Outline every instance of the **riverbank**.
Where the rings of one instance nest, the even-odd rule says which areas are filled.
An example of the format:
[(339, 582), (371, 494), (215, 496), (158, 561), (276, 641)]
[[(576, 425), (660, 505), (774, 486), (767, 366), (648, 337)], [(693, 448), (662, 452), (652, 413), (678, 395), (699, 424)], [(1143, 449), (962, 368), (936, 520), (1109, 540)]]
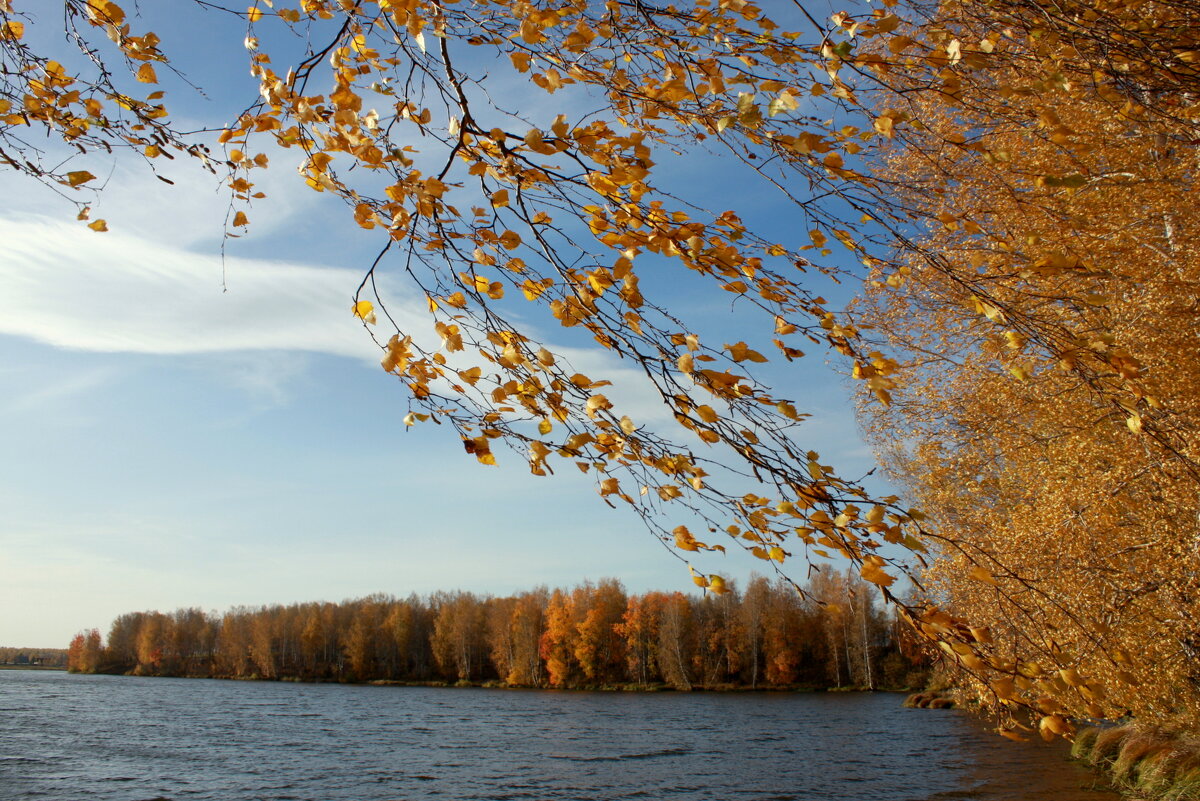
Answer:
[(66, 666), (29, 665), (13, 664), (0, 664), (0, 670), (37, 670), (66, 671)]
[(1200, 740), (1190, 739), (1159, 729), (1127, 724), (1108, 728), (1087, 727), (1077, 732), (1071, 751), (1072, 757), (1092, 766), (1105, 775), (1117, 789), (1146, 801), (1200, 801)]
[(546, 690), (625, 693), (660, 693), (664, 692), (733, 694), (740, 693), (910, 693), (912, 688), (899, 687), (828, 686), (805, 684), (775, 685), (760, 684), (756, 686), (735, 684), (702, 685), (694, 684), (687, 687), (679, 687), (666, 683), (622, 683), (574, 684), (557, 686), (510, 684), (495, 680), (444, 680), (386, 679), (354, 680), (345, 678), (282, 676), (270, 677), (258, 675), (184, 674), (167, 673), (157, 674), (113, 671), (96, 671), (99, 675), (136, 676), (143, 678), (167, 678), (208, 679), (244, 682), (272, 682), (314, 684), (337, 684), (424, 688), (470, 688), (524, 690)]

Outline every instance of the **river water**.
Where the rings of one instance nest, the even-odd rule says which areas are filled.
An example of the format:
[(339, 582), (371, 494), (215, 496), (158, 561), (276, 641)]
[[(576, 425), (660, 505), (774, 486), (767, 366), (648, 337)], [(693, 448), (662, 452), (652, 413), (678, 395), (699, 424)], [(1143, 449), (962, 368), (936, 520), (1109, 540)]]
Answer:
[(1093, 787), (1093, 774), (1067, 761), (1063, 745), (1017, 744), (999, 738), (960, 712), (902, 709), (900, 696), (890, 694), (682, 693), (637, 694), (360, 686), (70, 675), (60, 672), (0, 671), (0, 798), (105, 801), (343, 801), (562, 799), (643, 799), (815, 801), (1113, 801), (1117, 796)]

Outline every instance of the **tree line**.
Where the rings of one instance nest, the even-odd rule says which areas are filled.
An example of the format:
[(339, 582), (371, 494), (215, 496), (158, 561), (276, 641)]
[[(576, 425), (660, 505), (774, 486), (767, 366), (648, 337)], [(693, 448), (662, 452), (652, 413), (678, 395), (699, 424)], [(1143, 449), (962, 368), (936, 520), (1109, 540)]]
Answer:
[(62, 649), (18, 647), (0, 647), (0, 665), (63, 667), (67, 666), (67, 651)]
[(71, 672), (280, 680), (498, 683), (509, 686), (570, 688), (665, 685), (679, 690), (809, 686), (813, 687), (898, 688), (923, 682), (924, 659), (899, 636), (895, 620), (883, 612), (871, 587), (849, 573), (815, 573), (806, 597), (786, 582), (752, 577), (745, 590), (699, 596), (654, 591), (630, 595), (616, 579), (586, 582), (571, 589), (538, 588), (503, 598), (460, 591), (398, 598), (380, 593), (349, 601), (234, 608), (222, 614), (190, 609), (125, 613), (114, 620), (105, 641), (96, 628), (77, 634), (69, 646), (68, 661)]

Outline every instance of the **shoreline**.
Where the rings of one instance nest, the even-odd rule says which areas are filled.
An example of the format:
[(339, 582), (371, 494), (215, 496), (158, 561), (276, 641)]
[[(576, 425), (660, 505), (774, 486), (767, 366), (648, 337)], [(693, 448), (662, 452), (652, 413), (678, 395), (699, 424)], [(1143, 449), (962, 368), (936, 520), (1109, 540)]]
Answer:
[[(361, 681), (325, 678), (305, 678), (290, 676), (276, 677), (204, 675), (167, 675), (95, 672), (75, 675), (106, 675), (148, 678), (207, 679), (225, 681), (242, 681), (308, 684), (329, 684), (450, 689), (484, 689), (583, 692), (644, 693), (819, 693), (910, 693), (912, 688), (824, 687), (805, 685), (759, 686), (755, 687), (724, 685), (707, 686), (695, 685), (687, 689), (676, 688), (668, 684), (602, 684), (556, 687), (506, 684), (497, 680), (471, 681), (377, 679)], [(41, 668), (61, 670), (66, 668)]]
[(30, 670), (53, 671), (67, 671), (67, 666), (24, 665), (11, 664), (0, 664), (0, 670)]

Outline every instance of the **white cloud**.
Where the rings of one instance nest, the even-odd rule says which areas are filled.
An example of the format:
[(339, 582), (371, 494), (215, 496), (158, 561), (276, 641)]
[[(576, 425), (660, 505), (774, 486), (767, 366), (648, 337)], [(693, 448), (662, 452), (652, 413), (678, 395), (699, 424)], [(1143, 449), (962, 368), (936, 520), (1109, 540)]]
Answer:
[[(378, 362), (379, 351), (350, 311), (352, 293), (362, 278), (358, 270), (231, 257), (222, 262), (217, 255), (203, 255), (117, 229), (100, 235), (79, 224), (38, 216), (0, 219), (0, 241), (6, 243), (0, 265), (0, 333), (23, 337), (60, 348), (98, 352), (179, 355), (228, 352), (307, 351)], [(642, 375), (608, 354), (572, 347), (556, 348), (551, 340), (547, 345), (595, 380), (608, 379), (615, 385), (606, 391), (621, 411), (644, 423), (661, 420), (667, 413)], [(400, 327), (418, 336), (432, 334), (425, 306), (386, 279), (380, 289)], [(277, 382), (263, 380), (260, 361), (241, 361), (238, 375), (267, 395), (278, 392)], [(221, 287), (224, 272), (228, 289)]]
[(222, 261), (117, 231), (99, 235), (78, 224), (40, 218), (0, 219), (0, 240), (6, 244), (0, 266), (0, 333), (24, 337), (62, 348), (108, 352), (180, 354), (243, 350), (299, 350), (375, 359), (378, 352), (350, 313), (351, 295), (360, 277), (354, 270), (297, 265), (284, 262), (230, 258), (225, 262), (229, 291), (222, 291)]

